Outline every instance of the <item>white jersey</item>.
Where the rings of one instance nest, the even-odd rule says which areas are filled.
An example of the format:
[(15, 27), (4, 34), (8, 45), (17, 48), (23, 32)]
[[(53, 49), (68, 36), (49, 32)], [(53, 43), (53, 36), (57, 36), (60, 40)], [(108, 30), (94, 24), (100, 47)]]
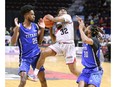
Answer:
[(56, 31), (55, 35), (56, 37), (56, 41), (58, 42), (62, 42), (73, 41), (74, 39), (74, 28), (72, 19), (70, 15), (66, 14), (65, 14), (62, 16), (65, 20), (65, 22), (62, 22), (62, 28), (61, 29)]

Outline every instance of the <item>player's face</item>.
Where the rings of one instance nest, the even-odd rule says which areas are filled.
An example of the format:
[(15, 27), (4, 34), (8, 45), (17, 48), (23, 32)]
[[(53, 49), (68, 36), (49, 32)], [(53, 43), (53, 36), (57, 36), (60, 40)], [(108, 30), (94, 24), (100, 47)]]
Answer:
[(65, 9), (61, 9), (59, 12), (58, 16), (62, 16), (63, 14), (67, 14), (67, 11)]
[(35, 15), (33, 10), (31, 10), (31, 11), (27, 13), (27, 20), (31, 22), (33, 22), (35, 19)]

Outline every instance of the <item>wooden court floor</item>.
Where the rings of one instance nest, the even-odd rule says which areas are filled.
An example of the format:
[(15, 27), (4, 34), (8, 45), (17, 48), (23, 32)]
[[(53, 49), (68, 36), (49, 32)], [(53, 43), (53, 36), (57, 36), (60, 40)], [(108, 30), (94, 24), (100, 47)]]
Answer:
[[(61, 55), (58, 56), (50, 57), (47, 58), (44, 66), (46, 70), (47, 73), (46, 74), (48, 87), (78, 87), (78, 84), (76, 82), (76, 77), (70, 73), (70, 72), (67, 65), (65, 64), (65, 60), (63, 56)], [(104, 71), (103, 77), (102, 80), (101, 87), (111, 87), (111, 63), (105, 62), (102, 63), (102, 64)], [(17, 73), (17, 71), (11, 69), (18, 69), (18, 55), (6, 55), (5, 58), (6, 56), (5, 63), (5, 68), (7, 72), (7, 69), (13, 70), (10, 73), (11, 76), (13, 72)], [(5, 79), (5, 87), (18, 87), (19, 81), (19, 79)], [(27, 83), (25, 87), (40, 87), (40, 84), (38, 80), (38, 82), (34, 82), (27, 80)], [(79, 57), (77, 60), (77, 68), (80, 70), (82, 70), (83, 66), (81, 64), (81, 60)]]

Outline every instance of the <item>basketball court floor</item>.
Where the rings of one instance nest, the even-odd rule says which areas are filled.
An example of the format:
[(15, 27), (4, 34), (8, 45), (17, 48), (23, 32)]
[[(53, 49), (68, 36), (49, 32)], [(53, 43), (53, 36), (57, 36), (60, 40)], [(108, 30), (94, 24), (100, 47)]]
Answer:
[[(58, 55), (56, 56), (52, 56), (47, 58), (44, 66), (46, 70), (45, 70), (47, 82), (48, 83), (48, 87), (78, 87), (78, 84), (76, 82), (76, 77), (69, 71), (68, 67), (65, 63), (65, 60), (63, 56), (62, 55)], [(19, 79), (19, 76), (17, 75), (18, 69), (18, 55), (5, 55), (5, 87), (18, 87), (20, 77)], [(101, 85), (101, 87), (111, 87), (111, 63), (105, 62), (102, 63), (102, 64), (104, 71), (103, 77)], [(35, 82), (28, 80), (26, 86), (24, 87), (40, 87), (40, 85), (39, 81), (37, 82)], [(81, 64), (81, 58), (77, 58), (77, 68), (80, 70), (82, 70), (83, 66)], [(31, 75), (33, 73), (31, 69), (30, 72)]]

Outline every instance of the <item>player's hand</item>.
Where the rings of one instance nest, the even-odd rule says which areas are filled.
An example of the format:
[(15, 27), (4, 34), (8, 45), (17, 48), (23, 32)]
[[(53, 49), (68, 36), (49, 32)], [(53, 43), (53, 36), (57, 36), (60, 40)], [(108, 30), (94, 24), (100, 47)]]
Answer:
[(45, 24), (43, 19), (41, 18), (40, 17), (38, 24), (40, 28), (45, 28)]
[(18, 18), (16, 18), (15, 17), (14, 22), (17, 28), (18, 27), (19, 29), (20, 25), (18, 22)]
[(78, 16), (76, 16), (77, 20), (79, 24), (79, 29), (84, 29), (85, 27), (85, 25), (82, 19), (83, 18), (81, 18)]

